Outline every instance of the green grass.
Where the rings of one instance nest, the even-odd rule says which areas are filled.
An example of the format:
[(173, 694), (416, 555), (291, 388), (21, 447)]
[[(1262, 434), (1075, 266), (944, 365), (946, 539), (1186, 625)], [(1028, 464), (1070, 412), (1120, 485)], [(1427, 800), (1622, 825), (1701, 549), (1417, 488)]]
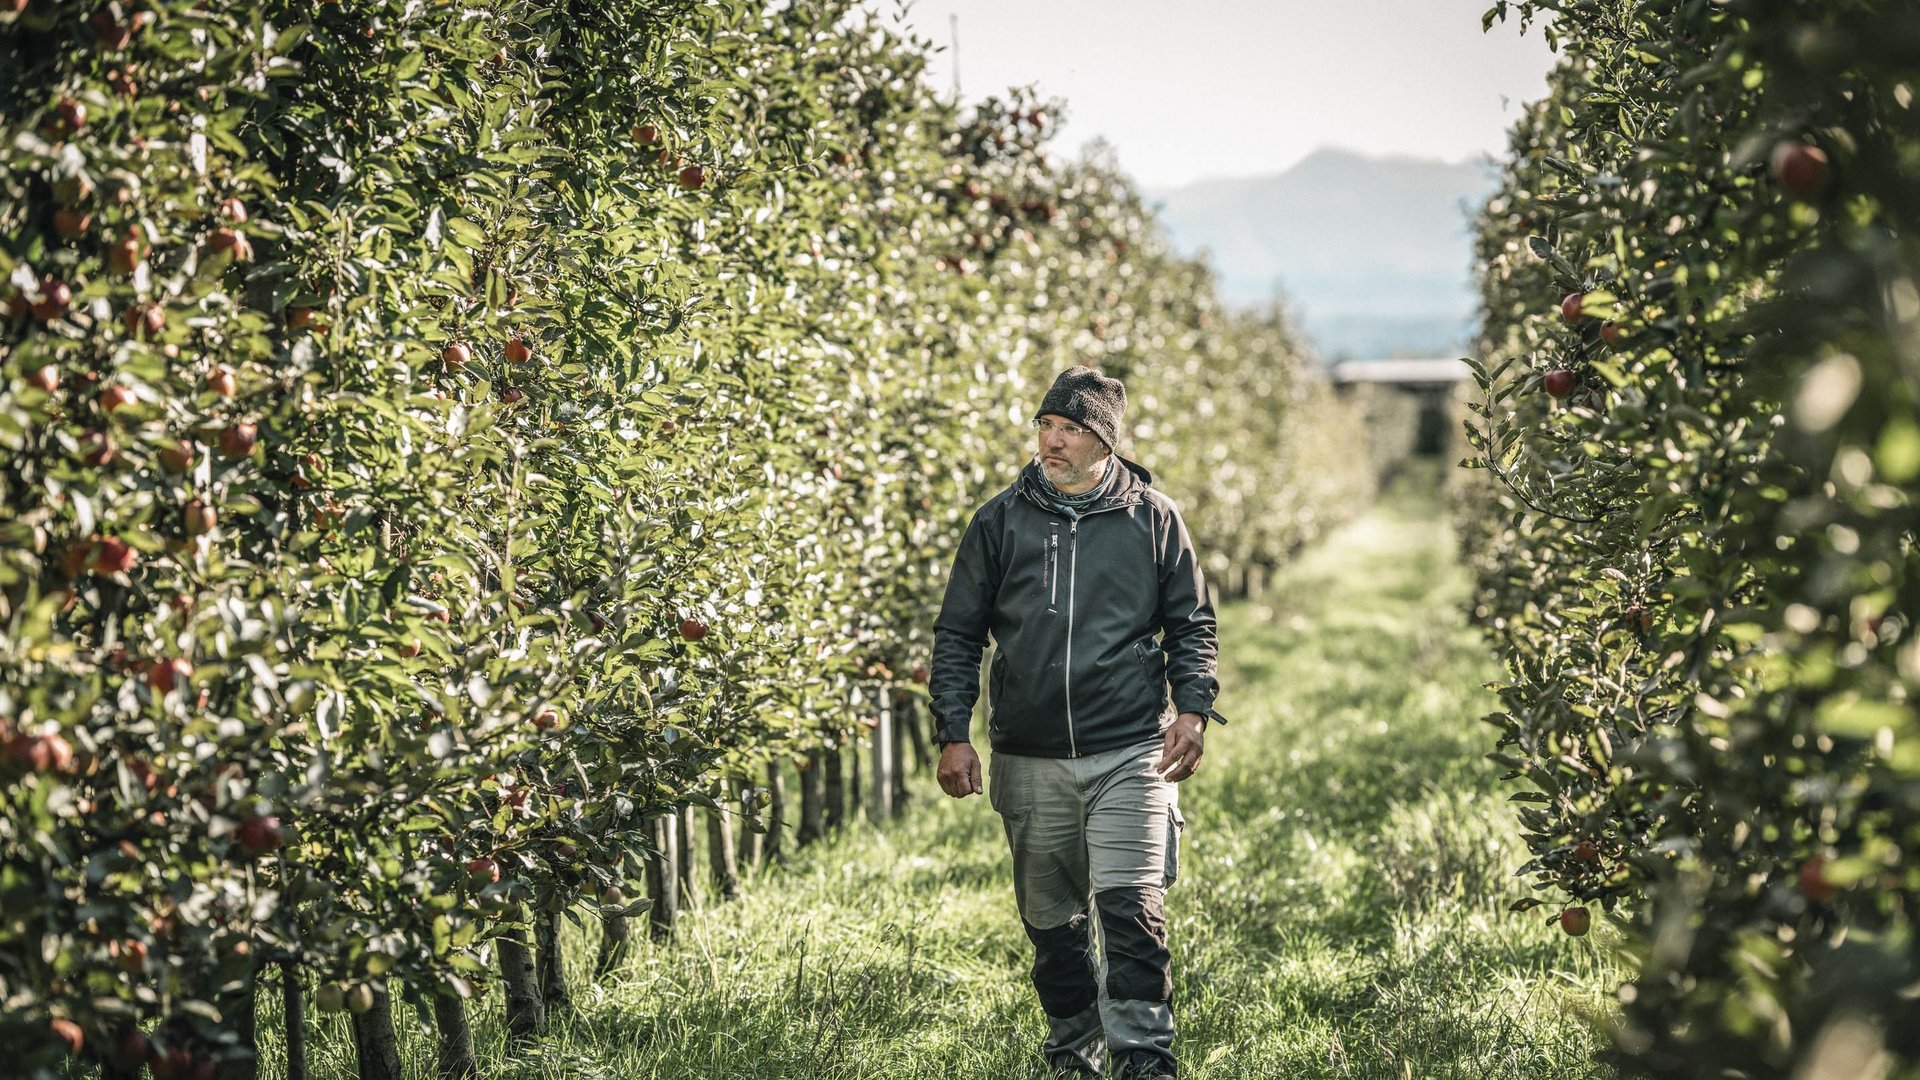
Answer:
[[(1504, 912), (1518, 887), (1510, 808), (1484, 759), (1492, 660), (1459, 615), (1467, 585), (1433, 503), (1403, 492), (1299, 561), (1262, 600), (1222, 612), (1222, 709), (1233, 722), (1211, 732), (1206, 768), (1181, 793), (1188, 826), (1180, 881), (1168, 897), (1183, 1075), (1190, 1078), (1600, 1078), (1614, 1075), (1594, 1062), (1618, 973), (1600, 941), (1568, 939), (1538, 917)], [(981, 798), (953, 802), (920, 777), (908, 817), (883, 831), (862, 826), (747, 884), (744, 900), (696, 909), (671, 948), (644, 946), (621, 978), (595, 986), (585, 976), (591, 935), (571, 940), (577, 1011), (536, 1053), (503, 1060), (498, 991), (475, 1011), (476, 1039), (486, 1076), (519, 1078), (1018, 1078), (1043, 1076), (1034, 1054), (1043, 1019), (1025, 978), (1029, 949), (1016, 917), (999, 823)], [(322, 1022), (311, 1059), (315, 1077), (352, 1076), (352, 1049), (341, 1020)], [(432, 1039), (397, 1005), (411, 1076), (432, 1076)], [(270, 1020), (265, 1076), (283, 1070)]]

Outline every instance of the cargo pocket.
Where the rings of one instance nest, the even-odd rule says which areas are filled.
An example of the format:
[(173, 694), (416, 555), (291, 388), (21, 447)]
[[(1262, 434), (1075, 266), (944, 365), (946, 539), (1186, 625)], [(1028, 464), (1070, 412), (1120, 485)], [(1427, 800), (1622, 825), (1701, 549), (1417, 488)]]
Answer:
[(1184, 818), (1177, 806), (1169, 805), (1168, 810), (1169, 819), (1164, 864), (1164, 888), (1169, 888), (1178, 880), (1180, 860), (1180, 847), (1184, 826)]

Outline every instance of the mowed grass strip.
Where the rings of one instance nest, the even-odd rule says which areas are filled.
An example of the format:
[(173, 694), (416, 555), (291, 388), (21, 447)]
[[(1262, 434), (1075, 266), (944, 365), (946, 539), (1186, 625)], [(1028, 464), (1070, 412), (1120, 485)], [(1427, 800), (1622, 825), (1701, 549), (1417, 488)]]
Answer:
[[(1186, 1078), (1604, 1078), (1614, 1073), (1594, 1063), (1618, 974), (1599, 939), (1568, 939), (1539, 915), (1508, 915), (1522, 853), (1512, 838), (1511, 809), (1484, 758), (1492, 661), (1459, 613), (1467, 584), (1432, 502), (1401, 494), (1305, 557), (1261, 601), (1222, 612), (1225, 728), (1212, 729), (1205, 768), (1181, 793), (1188, 826), (1180, 881), (1168, 897)], [(587, 978), (592, 932), (570, 936), (576, 1007), (536, 1054), (504, 1059), (498, 989), (474, 1011), (484, 1074), (512, 1078), (1041, 1078), (1035, 1047), (1044, 1023), (1027, 981), (1028, 945), (1016, 918), (1000, 824), (982, 799), (949, 800), (921, 777), (907, 818), (881, 831), (861, 826), (746, 884), (744, 900), (695, 906), (672, 947), (641, 946), (623, 974), (596, 986)], [(322, 1021), (312, 1061), (316, 1077), (352, 1076), (352, 1049), (342, 1019)], [(432, 1037), (396, 1006), (412, 1075), (432, 1076)], [(282, 1074), (276, 1012), (263, 999), (268, 1075)]]

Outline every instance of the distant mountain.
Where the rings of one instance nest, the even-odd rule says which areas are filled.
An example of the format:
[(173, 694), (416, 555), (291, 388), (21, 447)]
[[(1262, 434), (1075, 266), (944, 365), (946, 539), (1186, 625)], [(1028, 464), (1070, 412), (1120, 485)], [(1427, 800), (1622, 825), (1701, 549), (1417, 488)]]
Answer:
[(1263, 177), (1205, 180), (1175, 189), (1148, 192), (1180, 251), (1209, 251), (1225, 300), (1237, 306), (1262, 306), (1280, 294), (1293, 318), (1325, 360), (1456, 353), (1462, 348), (1473, 327), (1476, 297), (1471, 278), (1470, 209), (1485, 201), (1497, 184), (1497, 168), (1489, 162), (1449, 163), (1405, 157), (1376, 158), (1338, 149), (1322, 149), (1280, 174)]

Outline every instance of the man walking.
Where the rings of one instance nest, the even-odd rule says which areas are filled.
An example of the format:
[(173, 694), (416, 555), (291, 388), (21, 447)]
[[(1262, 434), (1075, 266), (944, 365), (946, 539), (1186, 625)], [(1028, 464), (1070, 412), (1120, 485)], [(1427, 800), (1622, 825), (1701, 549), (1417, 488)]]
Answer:
[[(1121, 382), (1079, 365), (1059, 375), (1034, 418), (1038, 452), (1015, 483), (977, 510), (962, 539), (936, 626), (931, 685), (941, 787), (954, 798), (982, 792), (980, 760), (968, 739), (983, 650), (990, 635), (997, 647), (988, 682), (993, 767), (988, 801), (1001, 815), (1011, 849), (1017, 907), (1036, 954), (1031, 975), (1050, 1028), (1041, 1049), (1057, 1077), (1098, 1076), (1109, 1050), (1123, 1080), (1159, 1080), (1177, 1075), (1163, 891), (1176, 877), (1180, 818), (1174, 785), (1194, 775), (1201, 761), (1203, 733), (1217, 695), (1215, 618), (1190, 538), (1172, 500), (1152, 489), (1148, 471), (1115, 454), (1127, 398)], [(1096, 968), (1092, 918), (1096, 911), (1106, 973), (1103, 987)]]

